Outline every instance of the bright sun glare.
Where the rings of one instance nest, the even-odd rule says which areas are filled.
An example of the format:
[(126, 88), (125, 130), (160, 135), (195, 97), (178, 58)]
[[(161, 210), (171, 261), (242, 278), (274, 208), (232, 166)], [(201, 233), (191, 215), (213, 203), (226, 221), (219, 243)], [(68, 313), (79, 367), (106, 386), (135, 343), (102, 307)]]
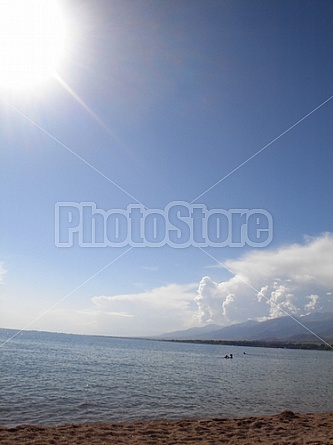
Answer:
[(16, 89), (34, 87), (54, 75), (64, 54), (66, 37), (64, 17), (58, 0), (0, 0), (0, 87)]

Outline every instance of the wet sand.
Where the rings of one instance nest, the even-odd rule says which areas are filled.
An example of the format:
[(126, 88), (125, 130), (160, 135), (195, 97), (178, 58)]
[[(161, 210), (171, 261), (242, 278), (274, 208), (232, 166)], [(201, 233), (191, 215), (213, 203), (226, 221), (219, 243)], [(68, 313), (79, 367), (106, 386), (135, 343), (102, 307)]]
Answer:
[(158, 445), (163, 444), (170, 445), (199, 444), (203, 445), (214, 444), (255, 445), (259, 444), (274, 445), (297, 445), (301, 444), (316, 445), (333, 445), (333, 412), (316, 414), (301, 414), (286, 411), (273, 416), (252, 417), (231, 419), (222, 418), (187, 420), (163, 420), (147, 422), (78, 424), (70, 424), (58, 426), (38, 426), (24, 425), (13, 427), (0, 427), (0, 445), (24, 445), (28, 444), (37, 445), (100, 445), (104, 444), (135, 445)]

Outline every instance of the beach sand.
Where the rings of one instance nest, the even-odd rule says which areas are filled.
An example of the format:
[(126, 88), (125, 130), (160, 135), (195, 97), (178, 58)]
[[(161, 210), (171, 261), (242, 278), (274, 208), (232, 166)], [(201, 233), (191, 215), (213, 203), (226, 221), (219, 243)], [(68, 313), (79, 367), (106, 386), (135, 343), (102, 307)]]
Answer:
[(0, 427), (0, 444), (17, 445), (31, 444), (36, 445), (100, 445), (104, 444), (149, 445), (165, 444), (170, 445), (197, 444), (205, 445), (214, 444), (256, 445), (260, 444), (279, 445), (297, 445), (301, 444), (316, 445), (333, 445), (333, 412), (316, 414), (298, 414), (291, 411), (285, 411), (279, 414), (272, 416), (237, 418), (233, 419), (225, 418), (219, 418), (195, 420), (163, 420), (147, 422), (78, 424), (70, 424), (58, 426), (38, 426), (24, 425), (13, 427)]

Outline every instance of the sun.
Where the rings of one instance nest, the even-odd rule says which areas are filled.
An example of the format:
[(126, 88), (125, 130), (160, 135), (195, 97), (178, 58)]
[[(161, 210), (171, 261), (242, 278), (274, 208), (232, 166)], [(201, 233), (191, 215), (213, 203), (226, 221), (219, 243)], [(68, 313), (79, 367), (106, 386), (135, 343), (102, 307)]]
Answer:
[(64, 56), (67, 37), (64, 15), (59, 0), (0, 0), (0, 87), (14, 89), (30, 88), (42, 83), (55, 74)]

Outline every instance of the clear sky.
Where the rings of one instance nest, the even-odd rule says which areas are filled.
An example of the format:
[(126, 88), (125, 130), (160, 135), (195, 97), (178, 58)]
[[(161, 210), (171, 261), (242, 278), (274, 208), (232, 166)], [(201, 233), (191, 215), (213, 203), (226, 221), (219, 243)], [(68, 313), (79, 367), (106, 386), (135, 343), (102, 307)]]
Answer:
[[(0, 327), (111, 335), (152, 335), (213, 322), (225, 325), (250, 319), (264, 319), (285, 314), (301, 315), (317, 310), (333, 311), (333, 206), (332, 201), (333, 171), (333, 2), (326, 0), (277, 1), (271, 0), (69, 0), (63, 3), (62, 13), (67, 31), (62, 58), (53, 75), (46, 79), (30, 79), (25, 86), (8, 84), (14, 77), (0, 70), (1, 269)], [(262, 209), (271, 215), (273, 223), (272, 241), (268, 246), (152, 247), (80, 247), (76, 241), (71, 248), (55, 245), (55, 208), (57, 202), (93, 202), (99, 210), (125, 209), (139, 203), (149, 209), (163, 209), (174, 201), (205, 205), (209, 209)], [(5, 57), (0, 25), (0, 59)]]

